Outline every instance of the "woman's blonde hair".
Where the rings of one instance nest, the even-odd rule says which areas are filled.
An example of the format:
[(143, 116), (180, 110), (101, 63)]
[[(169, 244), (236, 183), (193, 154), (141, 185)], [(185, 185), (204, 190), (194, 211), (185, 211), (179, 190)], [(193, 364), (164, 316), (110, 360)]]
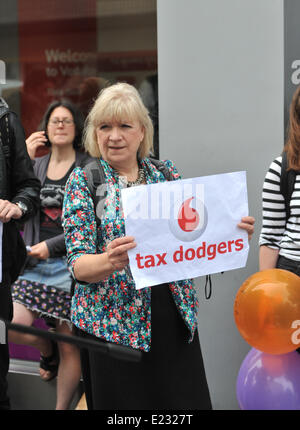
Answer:
[(136, 88), (129, 84), (125, 83), (117, 83), (105, 88), (101, 91), (87, 117), (84, 131), (83, 142), (85, 149), (92, 157), (101, 157), (101, 153), (97, 141), (96, 128), (102, 123), (114, 120), (121, 122), (132, 120), (137, 120), (143, 128), (144, 133), (144, 137), (138, 150), (138, 156), (142, 159), (148, 156), (153, 149), (153, 125), (147, 109), (143, 103), (141, 98)]

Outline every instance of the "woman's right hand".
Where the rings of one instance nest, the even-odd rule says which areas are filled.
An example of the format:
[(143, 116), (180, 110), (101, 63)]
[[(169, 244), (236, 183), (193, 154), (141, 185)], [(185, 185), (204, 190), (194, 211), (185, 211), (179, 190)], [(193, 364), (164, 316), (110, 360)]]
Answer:
[(49, 148), (44, 145), (47, 141), (47, 139), (45, 135), (45, 131), (38, 131), (33, 133), (26, 139), (27, 151), (31, 160), (34, 160), (36, 157), (38, 152), (43, 148), (44, 155), (49, 152)]
[(109, 243), (106, 250), (109, 262), (113, 268), (114, 271), (119, 271), (124, 269), (129, 262), (128, 254), (128, 250), (132, 249), (137, 246), (132, 236), (123, 236), (125, 237), (118, 238)]

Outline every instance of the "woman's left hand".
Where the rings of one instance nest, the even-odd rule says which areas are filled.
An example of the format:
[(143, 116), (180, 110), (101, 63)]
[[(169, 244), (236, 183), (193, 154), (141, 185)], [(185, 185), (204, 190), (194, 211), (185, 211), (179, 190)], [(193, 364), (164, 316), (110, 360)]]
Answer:
[(32, 246), (30, 252), (28, 252), (28, 255), (42, 260), (45, 260), (50, 257), (49, 252), (47, 245), (45, 241), (44, 241)]
[(242, 217), (241, 222), (237, 226), (247, 231), (248, 235), (248, 240), (250, 241), (252, 236), (254, 232), (254, 225), (255, 221), (254, 217), (250, 216), (244, 216), (246, 217)]

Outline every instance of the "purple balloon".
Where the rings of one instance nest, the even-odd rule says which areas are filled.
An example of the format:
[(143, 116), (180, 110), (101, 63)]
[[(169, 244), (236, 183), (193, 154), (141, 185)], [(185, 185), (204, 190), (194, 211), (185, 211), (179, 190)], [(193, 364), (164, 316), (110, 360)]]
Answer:
[(237, 398), (239, 403), (240, 409), (245, 410), (300, 410), (300, 354), (295, 351), (285, 354), (279, 355), (267, 354), (252, 348), (247, 355), (244, 360), (239, 371), (236, 387)]

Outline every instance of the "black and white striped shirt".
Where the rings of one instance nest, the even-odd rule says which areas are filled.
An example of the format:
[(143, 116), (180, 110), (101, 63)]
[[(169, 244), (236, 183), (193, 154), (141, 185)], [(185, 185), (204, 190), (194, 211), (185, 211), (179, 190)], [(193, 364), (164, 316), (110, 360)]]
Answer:
[(290, 259), (300, 261), (300, 175), (296, 175), (296, 180), (290, 204), (291, 213), (289, 218), (286, 223), (286, 213), (285, 209), (284, 198), (280, 191), (280, 182), (282, 157), (278, 156), (271, 164), (265, 178), (262, 195), (263, 205), (263, 217), (262, 228), (259, 240), (259, 245), (265, 245), (274, 249), (280, 249), (279, 254)]

